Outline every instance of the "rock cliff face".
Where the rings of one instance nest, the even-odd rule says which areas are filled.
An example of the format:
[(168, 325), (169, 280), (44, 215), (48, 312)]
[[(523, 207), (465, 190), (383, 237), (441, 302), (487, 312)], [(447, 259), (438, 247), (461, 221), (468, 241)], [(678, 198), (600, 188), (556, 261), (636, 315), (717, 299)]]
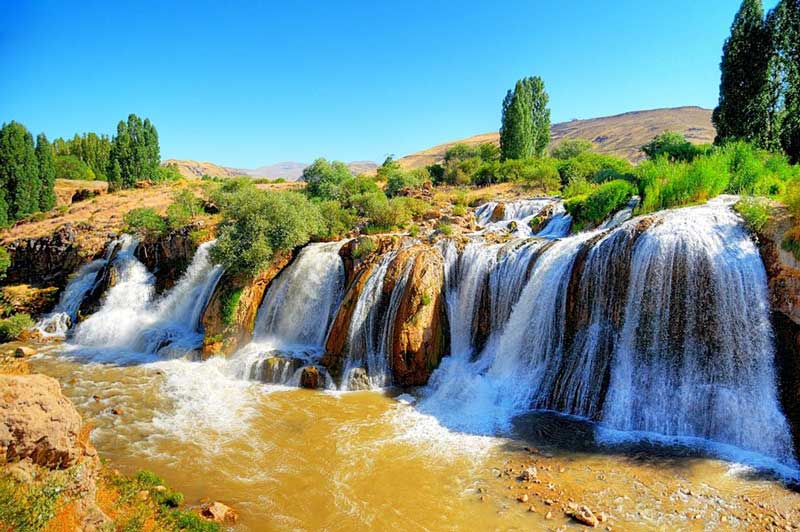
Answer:
[(63, 287), (66, 283), (70, 274), (78, 268), (86, 259), (78, 242), (78, 228), (70, 224), (66, 224), (55, 231), (52, 235), (34, 239), (24, 239), (11, 242), (6, 246), (11, 258), (11, 265), (6, 274), (5, 284), (28, 284), (39, 287), (54, 286)]
[(225, 275), (221, 278), (202, 316), (202, 322), (205, 332), (203, 351), (204, 358), (215, 355), (229, 355), (251, 340), (257, 312), (269, 284), (291, 260), (291, 254), (284, 254), (274, 260), (269, 269), (254, 278), (241, 276)]
[[(388, 362), (394, 383), (403, 386), (424, 385), (448, 348), (447, 325), (443, 290), (444, 284), (444, 261), (439, 249), (430, 245), (417, 244), (408, 246), (400, 249), (388, 267), (382, 288), (383, 296), (386, 301), (402, 277), (408, 275), (406, 283), (396, 308), (389, 339)], [(378, 260), (387, 253), (398, 250), (404, 243), (400, 237), (367, 237), (352, 241), (343, 247), (341, 253), (346, 269), (347, 287), (343, 301), (331, 327), (326, 344), (322, 364), (336, 377), (340, 376), (347, 350), (348, 333), (356, 305), (370, 276), (377, 266)], [(372, 252), (356, 258), (355, 250), (364, 249), (363, 241), (368, 238), (373, 242)]]
[(154, 239), (146, 239), (141, 242), (135, 252), (136, 258), (144, 264), (154, 275), (156, 280), (155, 288), (158, 294), (172, 287), (186, 270), (192, 259), (199, 244), (211, 239), (212, 231), (206, 229), (204, 222), (200, 221)]
[(800, 264), (791, 253), (781, 248), (785, 233), (794, 226), (795, 220), (783, 206), (774, 206), (770, 221), (756, 236), (760, 252), (767, 272), (772, 321), (775, 335), (776, 351), (780, 396), (783, 408), (792, 429), (796, 454), (800, 455)]

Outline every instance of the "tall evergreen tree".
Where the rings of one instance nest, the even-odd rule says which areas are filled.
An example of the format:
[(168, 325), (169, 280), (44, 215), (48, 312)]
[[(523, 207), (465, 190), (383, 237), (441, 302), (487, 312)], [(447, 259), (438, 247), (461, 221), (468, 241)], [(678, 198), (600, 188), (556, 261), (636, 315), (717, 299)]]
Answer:
[(39, 171), (32, 134), (21, 124), (13, 121), (0, 128), (0, 183), (6, 191), (6, 201), (8, 205), (8, 221), (15, 221), (39, 210), (40, 183), (39, 178)]
[(39, 210), (44, 211), (48, 211), (55, 207), (56, 199), (54, 190), (55, 178), (56, 173), (54, 152), (52, 147), (44, 133), (40, 133), (37, 137), (35, 152), (38, 165), (40, 183), (39, 204)]
[(544, 89), (544, 84), (540, 77), (530, 77), (521, 79), (517, 82), (513, 91), (509, 91), (503, 101), (502, 116), (502, 123), (500, 133), (501, 154), (503, 159), (520, 159), (532, 157), (539, 157), (543, 155), (550, 140), (550, 112), (547, 106), (549, 98)]
[(779, 87), (781, 91), (782, 119), (780, 134), (780, 142), (783, 149), (794, 163), (800, 163), (800, 0), (781, 0), (770, 15), (774, 49), (774, 57), (773, 62), (777, 63), (780, 72), (779, 79)]
[(120, 121), (117, 127), (117, 134), (112, 141), (108, 166), (108, 178), (112, 188), (119, 186), (126, 188), (133, 187), (137, 181), (157, 179), (157, 172), (160, 161), (160, 151), (157, 132), (155, 127), (148, 118), (144, 121), (134, 114), (130, 114), (126, 122)]
[(713, 112), (712, 119), (717, 130), (716, 142), (721, 143), (730, 140), (747, 140), (766, 147), (770, 142), (768, 136), (770, 120), (769, 105), (769, 72), (771, 53), (771, 39), (764, 16), (762, 0), (743, 0), (732, 26), (730, 36), (724, 44), (721, 65), (721, 75), (719, 105)]
[(532, 129), (533, 137), (532, 145), (534, 157), (543, 157), (550, 142), (550, 110), (548, 107), (549, 97), (545, 89), (543, 80), (539, 76), (528, 78), (527, 84), (531, 94)]

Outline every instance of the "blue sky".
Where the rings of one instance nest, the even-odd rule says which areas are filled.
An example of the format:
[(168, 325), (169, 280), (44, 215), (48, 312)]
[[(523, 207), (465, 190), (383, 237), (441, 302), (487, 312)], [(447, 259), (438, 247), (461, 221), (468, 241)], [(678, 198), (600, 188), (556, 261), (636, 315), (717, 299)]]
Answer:
[(189, 2), (64, 2), (0, 0), (0, 121), (16, 120), (52, 138), (85, 131), (112, 133), (118, 120), (132, 112), (151, 118), (159, 130), (163, 158), (199, 159), (230, 166), (253, 167), (285, 160), (310, 161), (317, 156), (347, 160), (381, 160), (388, 154), (402, 155), (446, 141), (498, 129), (501, 99), (517, 78), (529, 75), (542, 75), (550, 95), (553, 122), (601, 116), (633, 110), (684, 105), (715, 106), (717, 95), (721, 47), (740, 2), (736, 0), (627, 0), (610, 2), (593, 0), (458, 2), (415, 1), (315, 2), (199, 1)]

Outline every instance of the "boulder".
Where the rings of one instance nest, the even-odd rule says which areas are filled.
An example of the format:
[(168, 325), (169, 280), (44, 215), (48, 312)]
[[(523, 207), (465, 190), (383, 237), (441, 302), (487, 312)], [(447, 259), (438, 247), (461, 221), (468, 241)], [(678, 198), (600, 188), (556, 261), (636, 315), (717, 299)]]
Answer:
[(357, 390), (369, 390), (371, 386), (367, 372), (364, 368), (353, 368), (347, 376), (347, 389), (352, 391)]
[(504, 203), (501, 202), (496, 205), (492, 212), (490, 218), (490, 222), (496, 222), (504, 220), (506, 207)]
[(11, 264), (6, 272), (5, 284), (28, 284), (41, 287), (66, 285), (69, 275), (85, 261), (78, 239), (78, 227), (69, 223), (60, 227), (50, 235), (39, 238), (23, 239), (13, 241), (5, 245), (11, 259)]
[(32, 356), (36, 354), (36, 352), (34, 349), (27, 346), (18, 346), (14, 352), (14, 356), (18, 358), (24, 358)]
[(302, 369), (300, 380), (300, 385), (302, 388), (313, 389), (324, 388), (324, 375), (322, 375), (317, 367), (313, 366), (307, 366)]
[(209, 520), (219, 523), (235, 523), (238, 519), (238, 513), (230, 507), (218, 501), (215, 501), (204, 504), (201, 508), (201, 516)]
[[(156, 292), (160, 293), (172, 287), (183, 274), (192, 260), (199, 244), (204, 240), (210, 240), (212, 236), (212, 231), (201, 231), (205, 228), (205, 224), (202, 220), (176, 230), (171, 231), (159, 237), (146, 239), (139, 243), (135, 251), (135, 255), (154, 275)], [(194, 236), (199, 234), (204, 236), (199, 241)]]
[(54, 469), (68, 467), (76, 463), (85, 452), (85, 445), (80, 442), (81, 418), (70, 401), (62, 395), (59, 384), (55, 379), (42, 375), (0, 375), (0, 462), (9, 462), (27, 459), (38, 465)]

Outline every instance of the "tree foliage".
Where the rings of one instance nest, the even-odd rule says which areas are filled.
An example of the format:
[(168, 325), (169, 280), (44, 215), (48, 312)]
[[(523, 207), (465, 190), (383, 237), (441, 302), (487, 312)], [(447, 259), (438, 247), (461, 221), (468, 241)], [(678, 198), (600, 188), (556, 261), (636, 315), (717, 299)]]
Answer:
[(41, 185), (33, 138), (29, 131), (20, 123), (13, 121), (0, 128), (0, 182), (6, 192), (7, 214), (7, 221), (17, 220), (38, 211)]
[(131, 188), (139, 181), (157, 181), (159, 176), (160, 150), (157, 131), (149, 119), (142, 120), (134, 114), (130, 114), (127, 120), (118, 122), (117, 132), (112, 141), (107, 171), (108, 175), (109, 186), (112, 190), (120, 188)]
[(545, 90), (543, 81), (539, 76), (524, 78), (517, 82), (513, 90), (508, 91), (502, 105), (502, 123), (500, 133), (500, 149), (503, 159), (520, 159), (534, 157), (541, 157), (544, 153), (550, 140), (550, 111), (547, 106), (549, 98)]
[(56, 202), (56, 196), (54, 190), (55, 180), (56, 174), (54, 152), (52, 146), (44, 133), (40, 133), (37, 137), (35, 152), (38, 164), (40, 184), (39, 199), (39, 210), (44, 211), (48, 211), (54, 207)]

